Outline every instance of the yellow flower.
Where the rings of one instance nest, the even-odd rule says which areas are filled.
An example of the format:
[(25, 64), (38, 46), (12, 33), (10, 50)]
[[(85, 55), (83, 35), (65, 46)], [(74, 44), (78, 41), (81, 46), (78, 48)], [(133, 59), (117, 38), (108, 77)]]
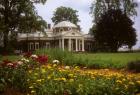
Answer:
[(32, 70), (27, 71), (30, 73), (32, 73)]
[(69, 77), (73, 77), (75, 75), (71, 74), (68, 74)]
[(37, 76), (38, 74), (39, 73), (35, 73), (33, 74)]
[(128, 89), (128, 85), (123, 86), (127, 89)]
[(138, 84), (140, 84), (140, 81), (137, 81)]
[(46, 79), (41, 79), (43, 81)]
[(53, 67), (56, 67), (58, 65), (54, 64), (53, 63)]
[(36, 70), (39, 70), (39, 68), (36, 68)]
[(35, 93), (34, 89), (33, 91), (32, 89), (31, 93)]
[(61, 78), (61, 80), (66, 81), (66, 78)]
[(53, 68), (49, 65), (47, 65), (47, 68), (49, 69)]
[(43, 80), (39, 79), (38, 78), (37, 82), (41, 82)]
[(69, 82), (73, 82), (74, 80), (75, 79), (70, 79)]
[(122, 81), (126, 81), (125, 77), (123, 80), (122, 78)]
[(117, 80), (116, 82), (121, 84), (122, 82), (123, 81)]
[(44, 69), (45, 68), (41, 69), (42, 73), (45, 73), (47, 71)]
[(31, 89), (35, 87), (31, 86), (29, 88)]
[(47, 79), (51, 79), (51, 76), (48, 76)]
[(134, 82), (129, 82), (130, 85), (134, 85)]

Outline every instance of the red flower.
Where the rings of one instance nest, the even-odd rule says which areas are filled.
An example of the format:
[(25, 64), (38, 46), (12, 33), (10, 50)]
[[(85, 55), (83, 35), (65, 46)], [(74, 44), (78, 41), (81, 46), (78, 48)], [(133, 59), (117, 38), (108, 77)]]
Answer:
[(47, 63), (48, 59), (48, 57), (44, 55), (42, 56), (38, 56), (37, 61), (42, 64)]
[(22, 55), (27, 58), (28, 58), (33, 54), (31, 52), (27, 52)]
[(15, 62), (10, 61), (7, 59), (5, 60), (3, 60), (2, 65), (2, 66), (6, 66), (10, 67), (15, 68), (17, 67), (17, 63)]
[(12, 61), (10, 61), (7, 59), (5, 60), (3, 60), (2, 65), (5, 66), (9, 63), (12, 63)]

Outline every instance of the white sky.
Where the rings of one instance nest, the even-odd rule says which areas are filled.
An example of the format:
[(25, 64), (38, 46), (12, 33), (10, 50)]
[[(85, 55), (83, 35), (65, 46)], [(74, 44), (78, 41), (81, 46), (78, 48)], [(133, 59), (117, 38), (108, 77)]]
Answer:
[[(52, 16), (53, 18), (53, 14), (56, 9), (57, 8), (61, 6), (69, 7), (73, 8), (73, 9), (78, 11), (78, 13), (80, 21), (78, 24), (81, 26), (82, 30), (84, 33), (88, 33), (89, 30), (92, 26), (92, 21), (93, 19), (89, 13), (90, 11), (90, 7), (93, 0), (47, 0), (46, 4), (44, 5), (39, 5), (41, 4), (36, 5), (36, 9), (39, 15), (43, 17), (43, 19), (44, 19), (48, 22), (46, 23), (51, 23), (53, 25), (52, 21), (51, 20)], [(136, 28), (137, 34), (138, 35), (137, 38), (138, 39), (137, 44), (135, 47), (138, 47), (136, 48), (140, 47), (140, 0), (136, 0), (139, 2), (138, 12), (137, 10), (138, 14), (134, 21), (135, 22), (134, 27)]]

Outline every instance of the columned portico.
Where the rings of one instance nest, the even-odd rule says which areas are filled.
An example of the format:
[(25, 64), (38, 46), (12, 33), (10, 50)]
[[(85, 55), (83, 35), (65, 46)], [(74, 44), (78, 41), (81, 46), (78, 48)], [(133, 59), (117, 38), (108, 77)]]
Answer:
[(63, 50), (68, 49), (68, 51), (77, 51), (75, 52), (80, 51), (84, 51), (84, 38), (74, 38), (68, 37), (70, 38), (63, 38), (59, 39), (59, 48), (61, 48)]

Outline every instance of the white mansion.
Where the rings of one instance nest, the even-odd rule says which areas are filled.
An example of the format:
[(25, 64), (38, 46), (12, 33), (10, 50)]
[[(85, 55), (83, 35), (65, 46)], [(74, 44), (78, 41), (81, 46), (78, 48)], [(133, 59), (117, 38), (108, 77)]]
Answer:
[(44, 32), (25, 33), (19, 33), (18, 36), (19, 50), (26, 51), (33, 51), (40, 48), (59, 48), (64, 50), (66, 49), (70, 51), (92, 51), (93, 47), (94, 39), (93, 41), (93, 36), (92, 36), (88, 34), (84, 34), (80, 31), (79, 31), (78, 27), (74, 24), (68, 21), (63, 21), (55, 25), (51, 28), (50, 24), (48, 25), (48, 29)]

